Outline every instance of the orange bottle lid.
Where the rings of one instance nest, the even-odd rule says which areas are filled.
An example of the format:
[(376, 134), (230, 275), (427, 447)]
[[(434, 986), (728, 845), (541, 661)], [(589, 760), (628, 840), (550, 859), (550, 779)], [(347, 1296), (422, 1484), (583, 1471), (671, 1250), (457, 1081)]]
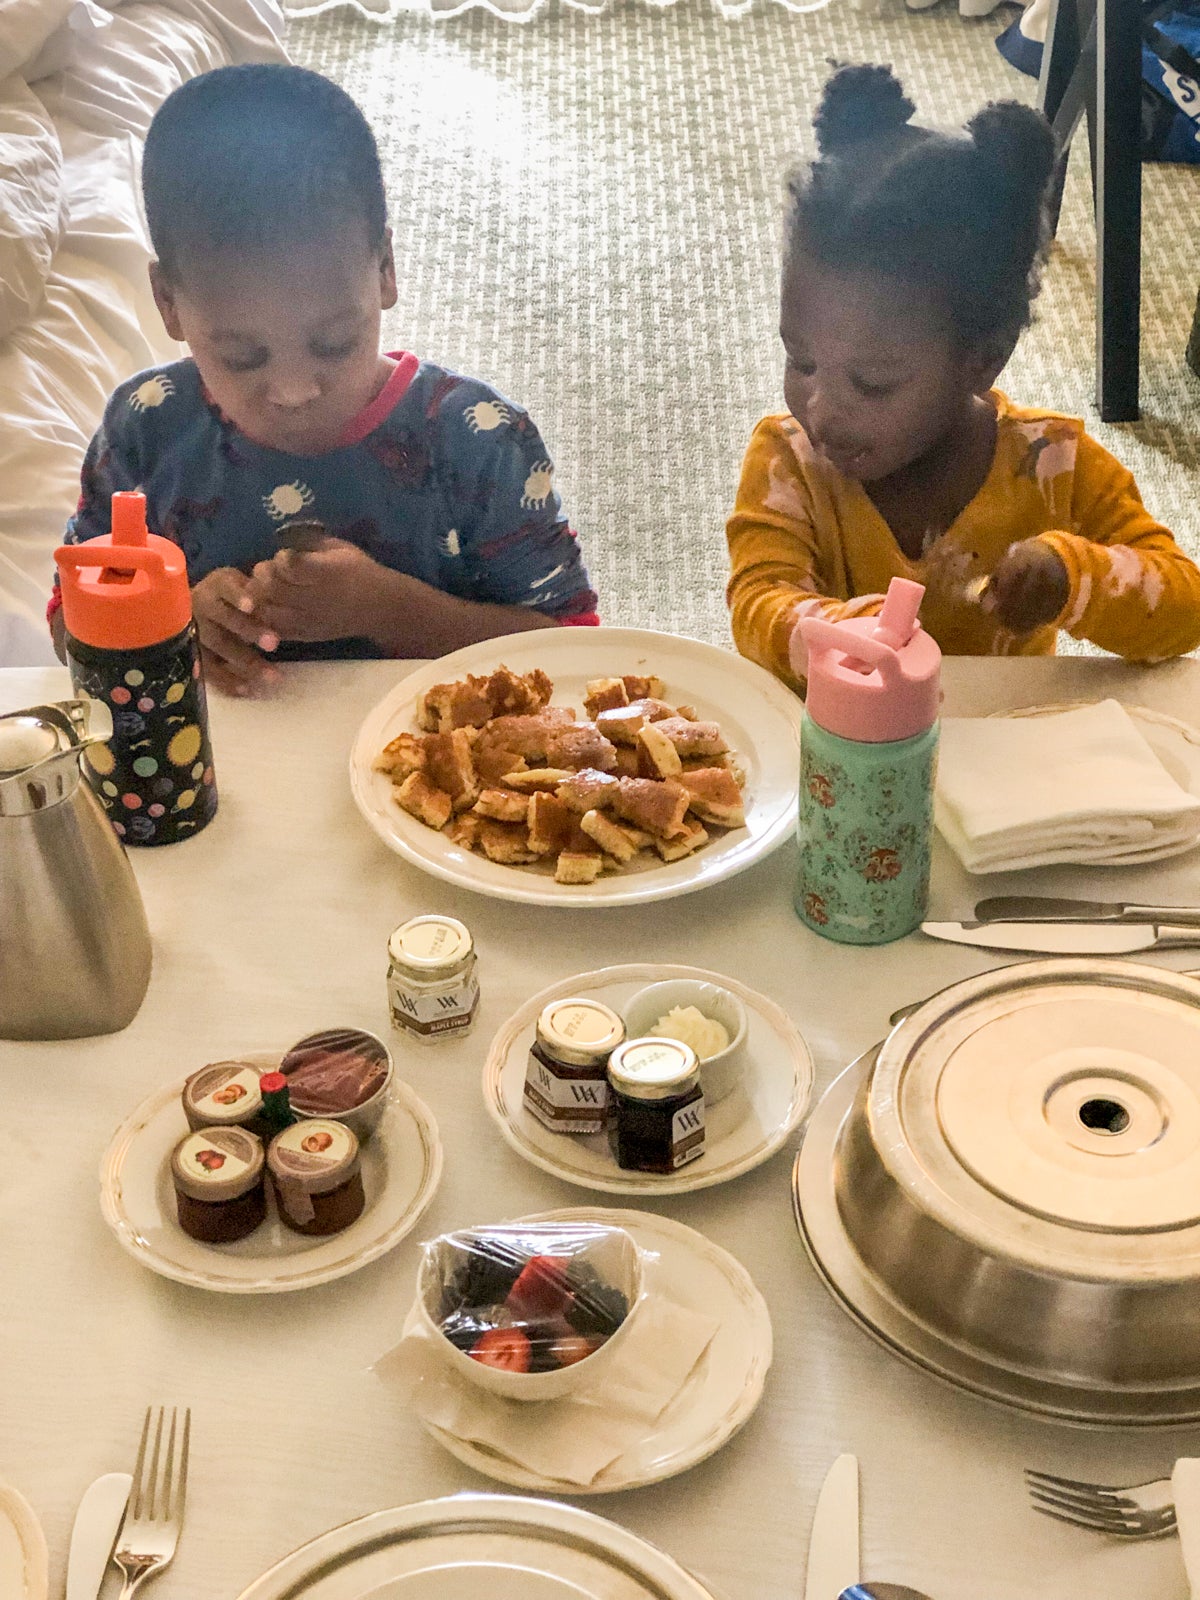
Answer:
[(78, 544), (61, 546), (54, 552), (60, 578), (64, 624), (70, 637), (93, 647), (118, 650), (145, 647), (166, 641), (185, 629), (193, 616), (185, 555), (178, 544), (147, 532), (144, 495), (133, 490), (112, 495), (111, 533)]

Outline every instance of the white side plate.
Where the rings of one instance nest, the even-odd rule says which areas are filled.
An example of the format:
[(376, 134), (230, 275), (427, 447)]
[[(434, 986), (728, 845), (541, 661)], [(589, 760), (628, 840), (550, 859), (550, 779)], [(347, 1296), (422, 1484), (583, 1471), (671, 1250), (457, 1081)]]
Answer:
[[(560, 628), (515, 635), (472, 646), (411, 672), (367, 715), (356, 736), (350, 759), (350, 785), (359, 810), (386, 845), (432, 875), (491, 897), (528, 903), (585, 907), (641, 903), (690, 893), (738, 873), (768, 854), (793, 830), (797, 808), (801, 701), (766, 671), (736, 654), (686, 638), (631, 629)], [(684, 861), (669, 864), (650, 857), (587, 885), (555, 884), (552, 866), (505, 866), (463, 849), (401, 810), (393, 801), (391, 781), (372, 766), (384, 746), (401, 732), (415, 732), (417, 703), (432, 685), (493, 670), (502, 664), (519, 673), (541, 667), (555, 683), (553, 702), (581, 708), (586, 681), (600, 676), (653, 673), (664, 679), (668, 701), (695, 706), (701, 718), (719, 721), (725, 739), (747, 764), (746, 827), (719, 835)]]
[[(688, 1192), (723, 1183), (763, 1163), (782, 1147), (800, 1122), (809, 1104), (814, 1066), (807, 1045), (789, 1017), (774, 1002), (730, 977), (686, 966), (630, 964), (584, 973), (557, 983), (529, 1000), (497, 1031), (482, 1074), (486, 1107), (508, 1143), (532, 1164), (583, 1188), (624, 1195), (663, 1195)], [(528, 1057), (538, 1015), (549, 1000), (576, 994), (595, 996), (620, 1013), (631, 995), (652, 982), (685, 977), (720, 985), (741, 998), (749, 1021), (742, 1084), (708, 1112), (705, 1154), (671, 1175), (622, 1171), (611, 1154), (605, 1137), (572, 1135), (550, 1131), (524, 1108), (523, 1091)]]
[(375, 1513), (324, 1534), (285, 1558), (245, 1590), (240, 1600), (462, 1600), (471, 1595), (497, 1600), (713, 1600), (711, 1593), (666, 1554), (617, 1525), (577, 1508), (513, 1495), (465, 1494)]
[(48, 1554), (46, 1540), (38, 1518), (26, 1499), (14, 1488), (0, 1481), (0, 1594), (7, 1600), (48, 1600)]
[(747, 1272), (734, 1257), (699, 1233), (676, 1222), (647, 1212), (586, 1207), (558, 1210), (520, 1219), (525, 1222), (564, 1221), (594, 1222), (625, 1229), (655, 1259), (647, 1264), (646, 1288), (715, 1319), (719, 1329), (695, 1370), (644, 1440), (609, 1465), (587, 1487), (546, 1477), (427, 1423), (427, 1431), (457, 1459), (483, 1475), (517, 1487), (576, 1496), (621, 1491), (660, 1481), (689, 1469), (718, 1451), (745, 1424), (760, 1400), (774, 1350), (768, 1307)]
[[(347, 1275), (388, 1252), (411, 1231), (430, 1202), (440, 1180), (443, 1156), (436, 1123), (430, 1110), (408, 1086), (394, 1079), (391, 1098), (376, 1133), (362, 1147), (362, 1174), (367, 1203), (362, 1215), (346, 1230), (329, 1238), (304, 1237), (282, 1225), (269, 1195), (267, 1220), (250, 1236), (233, 1244), (206, 1245), (189, 1237), (178, 1225), (169, 1161), (174, 1144), (188, 1130), (180, 1102), (183, 1078), (148, 1096), (117, 1129), (103, 1157), (100, 1170), (101, 1212), (124, 1249), (143, 1265), (168, 1278), (218, 1292), (244, 1294), (283, 1292), (310, 1287)], [(250, 1053), (244, 1059), (265, 1069), (278, 1065), (279, 1057)]]

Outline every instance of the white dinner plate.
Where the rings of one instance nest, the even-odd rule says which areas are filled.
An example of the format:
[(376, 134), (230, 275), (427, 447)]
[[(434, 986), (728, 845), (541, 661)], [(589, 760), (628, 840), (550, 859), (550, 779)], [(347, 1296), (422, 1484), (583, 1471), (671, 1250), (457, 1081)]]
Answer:
[[(1200, 730), (1170, 715), (1142, 707), (1125, 705), (1123, 709), (1147, 742), (1167, 773), (1188, 793), (1200, 799)], [(1185, 839), (1172, 846), (1153, 845), (1141, 854), (1125, 854), (1117, 864), (1122, 867), (1161, 860), (1197, 849), (1196, 839)], [(1093, 701), (1076, 700), (994, 712), (991, 716), (1017, 718), (1054, 715), (1092, 705)]]
[[(575, 1496), (625, 1491), (680, 1474), (712, 1455), (740, 1430), (758, 1405), (772, 1357), (773, 1337), (768, 1307), (747, 1272), (735, 1258), (701, 1234), (677, 1222), (646, 1212), (584, 1207), (557, 1210), (519, 1219), (523, 1222), (589, 1222), (625, 1229), (646, 1253), (644, 1289), (711, 1318), (717, 1325), (716, 1333), (694, 1371), (642, 1441), (612, 1462), (587, 1485), (550, 1478), (427, 1422), (421, 1425), (457, 1459), (485, 1476), (516, 1487)], [(615, 1352), (613, 1367), (623, 1358)], [(547, 1407), (564, 1402), (545, 1401)]]
[[(693, 1191), (723, 1183), (763, 1163), (781, 1148), (802, 1120), (811, 1096), (814, 1066), (806, 1042), (785, 1012), (767, 997), (724, 975), (680, 965), (631, 964), (590, 971), (558, 982), (527, 1001), (495, 1034), (483, 1071), (483, 1091), (488, 1110), (507, 1142), (532, 1164), (575, 1185), (604, 1192), (628, 1195), (665, 1195)], [(650, 983), (673, 978), (695, 979), (722, 986), (740, 998), (747, 1011), (746, 1069), (741, 1084), (707, 1113), (705, 1154), (672, 1174), (657, 1175), (619, 1169), (604, 1135), (587, 1136), (553, 1132), (528, 1112), (522, 1099), (527, 1063), (540, 1010), (552, 999), (579, 994), (597, 997), (620, 1013), (633, 994)]]
[(548, 1501), (496, 1494), (464, 1494), (374, 1513), (323, 1534), (279, 1562), (243, 1592), (240, 1600), (697, 1600), (713, 1600), (712, 1594), (670, 1557), (616, 1524), (577, 1508)]
[(0, 1481), (0, 1595), (5, 1600), (47, 1600), (49, 1591), (47, 1544), (40, 1522), (26, 1499), (14, 1488)]
[[(368, 715), (356, 735), (350, 759), (350, 786), (360, 811), (385, 844), (433, 876), (486, 895), (525, 903), (587, 907), (641, 903), (690, 893), (741, 872), (771, 851), (793, 830), (797, 809), (801, 701), (765, 670), (735, 654), (691, 639), (641, 630), (567, 627), (514, 635), (471, 646), (414, 671), (400, 681)], [(626, 674), (656, 675), (663, 679), (668, 702), (693, 705), (702, 719), (718, 721), (725, 739), (746, 764), (746, 827), (720, 834), (681, 862), (667, 863), (649, 855), (588, 885), (556, 884), (552, 865), (505, 866), (462, 848), (401, 810), (394, 801), (390, 779), (373, 767), (385, 744), (402, 732), (417, 732), (417, 703), (433, 685), (494, 670), (502, 664), (521, 674), (541, 667), (554, 682), (553, 703), (581, 707), (587, 679)]]
[[(175, 1143), (188, 1131), (180, 1100), (183, 1078), (148, 1096), (118, 1128), (100, 1162), (101, 1212), (124, 1249), (142, 1264), (165, 1277), (213, 1291), (238, 1294), (276, 1293), (306, 1288), (347, 1275), (388, 1252), (411, 1231), (430, 1202), (440, 1181), (443, 1156), (436, 1123), (430, 1110), (408, 1086), (394, 1078), (389, 1101), (377, 1130), (360, 1148), (366, 1206), (361, 1216), (344, 1231), (326, 1238), (302, 1236), (280, 1223), (268, 1189), (268, 1218), (249, 1236), (232, 1244), (208, 1245), (191, 1238), (179, 1227), (169, 1159)], [(247, 1052), (241, 1059), (266, 1071), (277, 1067), (281, 1056)]]

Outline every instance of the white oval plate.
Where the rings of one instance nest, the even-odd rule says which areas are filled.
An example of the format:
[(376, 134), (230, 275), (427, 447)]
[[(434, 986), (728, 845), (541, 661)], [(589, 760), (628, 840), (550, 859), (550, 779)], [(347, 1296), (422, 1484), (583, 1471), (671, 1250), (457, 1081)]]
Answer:
[[(739, 873), (773, 850), (793, 830), (797, 809), (801, 701), (766, 671), (736, 654), (690, 639), (641, 630), (567, 627), (514, 635), (472, 646), (417, 669), (399, 682), (367, 716), (356, 735), (350, 758), (350, 787), (359, 810), (386, 845), (432, 875), (488, 896), (525, 903), (587, 907), (641, 903), (690, 893)], [(701, 718), (718, 720), (725, 739), (746, 763), (746, 827), (723, 834), (679, 863), (650, 860), (610, 874), (589, 885), (557, 885), (551, 865), (506, 866), (467, 851), (402, 811), (394, 802), (390, 779), (372, 766), (385, 745), (402, 731), (417, 732), (417, 703), (432, 685), (494, 670), (502, 664), (519, 673), (541, 667), (555, 683), (553, 702), (581, 708), (586, 681), (595, 677), (636, 673), (662, 677), (668, 701), (694, 705)]]
[[(394, 1078), (391, 1097), (376, 1132), (362, 1147), (362, 1173), (367, 1203), (362, 1215), (344, 1231), (329, 1238), (305, 1237), (285, 1227), (278, 1219), (269, 1195), (267, 1220), (248, 1237), (233, 1244), (206, 1245), (189, 1237), (178, 1225), (169, 1161), (173, 1146), (188, 1129), (180, 1102), (183, 1078), (150, 1094), (117, 1129), (101, 1161), (101, 1212), (124, 1249), (145, 1266), (163, 1276), (212, 1291), (236, 1294), (276, 1293), (311, 1287), (349, 1274), (388, 1252), (412, 1230), (431, 1200), (440, 1180), (443, 1157), (436, 1123), (430, 1110), (408, 1086)], [(265, 1070), (277, 1066), (280, 1056), (248, 1052), (242, 1059)]]
[[(779, 1150), (802, 1120), (811, 1096), (814, 1066), (806, 1042), (785, 1012), (767, 997), (724, 975), (685, 966), (635, 964), (599, 969), (558, 982), (527, 1001), (495, 1034), (484, 1068), (483, 1089), (487, 1109), (508, 1143), (532, 1164), (575, 1185), (613, 1194), (657, 1196), (695, 1191), (727, 1181), (761, 1164)], [(690, 978), (723, 986), (741, 999), (747, 1011), (746, 1071), (741, 1084), (707, 1113), (705, 1153), (670, 1176), (621, 1170), (616, 1164), (604, 1135), (584, 1136), (552, 1132), (525, 1109), (523, 1095), (527, 1061), (538, 1015), (550, 1000), (576, 994), (595, 995), (620, 1013), (634, 992), (651, 983), (670, 978)]]
[[(1124, 705), (1124, 709), (1170, 776), (1188, 793), (1200, 799), (1200, 731), (1188, 724), (1165, 713), (1138, 706)], [(1151, 847), (1141, 853), (1131, 853), (1112, 864), (1123, 867), (1160, 860), (1195, 850), (1196, 840), (1185, 840), (1173, 845)], [(1012, 718), (1049, 716), (1081, 708), (1096, 702), (1076, 700), (993, 712), (991, 716)]]
[(768, 1307), (747, 1272), (735, 1258), (701, 1234), (677, 1222), (646, 1212), (585, 1207), (556, 1210), (516, 1220), (523, 1222), (592, 1222), (625, 1229), (648, 1255), (644, 1288), (711, 1317), (718, 1325), (713, 1340), (690, 1377), (641, 1443), (615, 1460), (588, 1485), (551, 1479), (429, 1423), (422, 1426), (456, 1458), (485, 1476), (517, 1487), (576, 1496), (624, 1491), (678, 1475), (714, 1454), (746, 1423), (759, 1402), (773, 1354), (773, 1337)]
[(465, 1493), (372, 1514), (329, 1531), (284, 1558), (243, 1592), (239, 1600), (464, 1600), (469, 1595), (495, 1600), (713, 1600), (711, 1593), (667, 1555), (619, 1526), (581, 1509), (552, 1502), (505, 1495)]

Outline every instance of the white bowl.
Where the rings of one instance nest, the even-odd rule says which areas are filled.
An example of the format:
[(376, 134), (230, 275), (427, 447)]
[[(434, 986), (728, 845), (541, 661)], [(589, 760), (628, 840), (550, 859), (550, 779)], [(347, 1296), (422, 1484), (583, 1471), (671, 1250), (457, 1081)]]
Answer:
[[(573, 1231), (595, 1231), (597, 1241), (587, 1249), (587, 1259), (606, 1282), (619, 1286), (628, 1299), (628, 1313), (617, 1329), (593, 1353), (572, 1365), (547, 1372), (511, 1372), (485, 1365), (457, 1347), (444, 1334), (438, 1321), (449, 1246), (440, 1238), (424, 1249), (418, 1276), (416, 1303), (418, 1320), (460, 1378), (503, 1398), (524, 1402), (534, 1402), (559, 1399), (580, 1386), (590, 1385), (612, 1358), (644, 1299), (642, 1255), (631, 1235), (621, 1229), (572, 1223)], [(529, 1226), (520, 1230), (525, 1235), (537, 1230)], [(562, 1227), (552, 1230), (561, 1237)]]
[(745, 1049), (748, 1027), (746, 1012), (741, 1000), (724, 988), (702, 980), (681, 978), (658, 982), (639, 991), (626, 1002), (623, 1012), (628, 1038), (642, 1037), (651, 1034), (654, 1024), (676, 1007), (694, 1007), (704, 1016), (721, 1024), (729, 1035), (729, 1043), (724, 1050), (700, 1062), (700, 1075), (706, 1106), (711, 1107), (729, 1095), (741, 1079), (745, 1066)]

